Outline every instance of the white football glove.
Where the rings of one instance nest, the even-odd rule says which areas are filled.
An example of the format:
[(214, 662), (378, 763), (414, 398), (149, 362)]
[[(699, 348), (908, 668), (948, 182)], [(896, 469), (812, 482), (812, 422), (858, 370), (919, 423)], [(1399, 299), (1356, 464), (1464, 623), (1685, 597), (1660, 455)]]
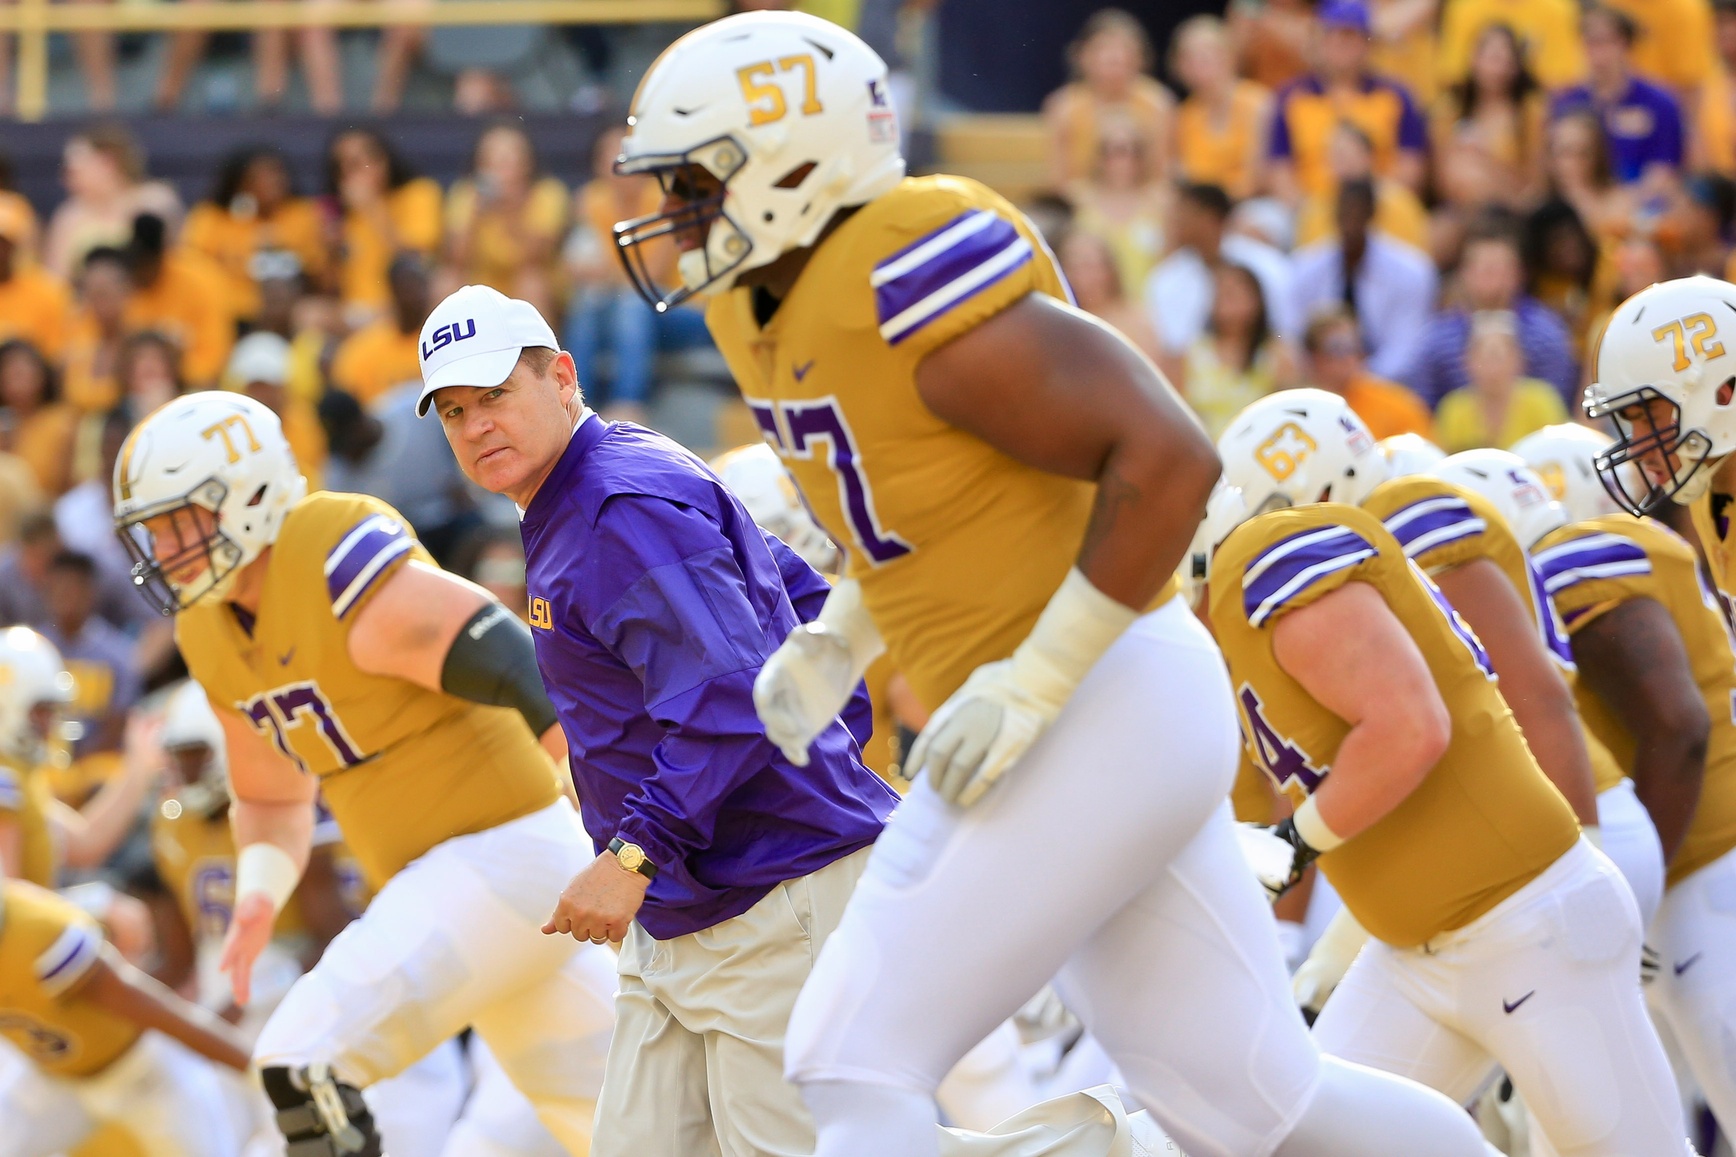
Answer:
[(762, 667), (754, 682), (754, 705), (768, 737), (797, 767), (806, 767), (811, 743), (839, 716), (869, 666), (886, 648), (862, 602), (859, 584), (850, 578), (837, 582), (815, 622), (798, 625)]
[(1292, 977), (1292, 991), (1297, 1004), (1311, 1021), (1323, 1008), (1328, 998), (1345, 976), (1357, 955), (1371, 937), (1347, 909), (1340, 909), (1318, 939), (1308, 957)]
[(1297, 866), (1297, 849), (1272, 826), (1253, 823), (1237, 823), (1236, 832), (1243, 854), (1270, 901), (1274, 902), (1299, 881), (1302, 869)]
[(938, 709), (912, 747), (906, 766), (909, 777), (926, 772), (931, 786), (947, 800), (965, 808), (977, 802), (1055, 719), (1089, 669), (1140, 613), (1101, 593), (1077, 568), (1071, 569), (1029, 634), (1009, 659), (982, 664)]

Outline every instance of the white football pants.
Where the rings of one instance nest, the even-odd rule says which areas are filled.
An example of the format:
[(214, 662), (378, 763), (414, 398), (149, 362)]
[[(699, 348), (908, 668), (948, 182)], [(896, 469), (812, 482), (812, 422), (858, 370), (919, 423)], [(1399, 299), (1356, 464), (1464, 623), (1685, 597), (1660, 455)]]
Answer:
[[(1099, 660), (1054, 723), (1003, 780), (974, 809), (961, 810), (941, 800), (923, 779), (901, 804), (874, 850), (837, 930), (823, 949), (791, 1015), (785, 1069), (792, 1080), (822, 1087), (827, 1107), (867, 1102), (852, 1091), (879, 1088), (929, 1098), (949, 1068), (1053, 976), (1064, 999), (1125, 1073), (1129, 1086), (1173, 1139), (1193, 1157), (1264, 1157), (1279, 1149), (1323, 1087), (1321, 1061), (1290, 996), (1269, 907), (1236, 844), (1227, 802), (1239, 739), (1222, 657), (1205, 630), (1178, 599), (1140, 619)], [(1470, 1146), (1441, 1150), (1483, 1153), (1469, 1120), (1455, 1106), (1402, 1082), (1428, 1107), (1409, 1132), (1390, 1132), (1384, 1152), (1419, 1152), (1413, 1143), (1416, 1131), (1448, 1136), (1462, 1126)], [(875, 1147), (877, 1123), (856, 1112), (839, 1147), (829, 1150), (824, 1127), (819, 1152), (903, 1153), (896, 1142)], [(1285, 1157), (1377, 1152), (1362, 1145), (1335, 1146), (1329, 1141), (1284, 1145)], [(878, 1139), (915, 1138), (913, 1123), (890, 1120)]]
[(234, 1124), (215, 1065), (157, 1032), (146, 1032), (137, 1043), (104, 1070), (90, 1077), (65, 1078), (46, 1075), (8, 1044), (0, 1061), (0, 1157), (46, 1157), (75, 1149), (105, 1122), (124, 1125), (146, 1157), (237, 1157), (242, 1139)]
[(582, 1153), (589, 1143), (593, 1103), (601, 1082), (601, 1061), (613, 1023), (612, 984), (603, 992), (583, 957), (609, 950), (540, 933), (562, 885), (593, 859), (592, 847), (571, 804), (564, 799), (532, 815), (438, 845), (388, 881), (363, 914), (332, 941), (318, 965), (294, 985), (266, 1026), (254, 1051), (259, 1067), (328, 1063), (341, 1079), (362, 1088), (397, 1074), (467, 1026), (475, 1027), (546, 1126), (569, 1148)]
[(1669, 1157), (1687, 1152), (1686, 1131), (1667, 1060), (1646, 1013), (1638, 985), (1640, 930), (1633, 894), (1614, 866), (1583, 839), (1535, 879), (1483, 916), (1416, 949), (1397, 949), (1373, 939), (1363, 949), (1316, 1022), (1313, 1035), (1325, 1053), (1416, 1079), (1462, 1104), (1471, 1100), (1497, 1062), (1507, 1071), (1560, 1157)]
[(1665, 866), (1661, 843), (1649, 813), (1638, 799), (1633, 782), (1625, 778), (1617, 785), (1598, 794), (1596, 801), (1603, 853), (1613, 862), (1629, 885), (1638, 907), (1642, 931), (1650, 928), (1664, 896)]
[(1661, 957), (1660, 974), (1647, 993), (1652, 1009), (1665, 1020), (1725, 1134), (1736, 1135), (1736, 853), (1736, 849), (1689, 875), (1668, 890), (1652, 927), (1650, 941)]

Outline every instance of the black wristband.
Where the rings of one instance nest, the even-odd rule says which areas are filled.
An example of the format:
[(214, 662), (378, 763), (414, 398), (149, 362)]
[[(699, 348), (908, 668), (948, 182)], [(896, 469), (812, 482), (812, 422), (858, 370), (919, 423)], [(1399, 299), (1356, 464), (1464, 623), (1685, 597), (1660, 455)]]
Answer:
[(533, 639), (528, 627), (501, 604), (491, 603), (478, 610), (459, 631), (444, 661), (441, 674), (441, 688), (449, 694), (474, 702), (517, 709), (538, 739), (559, 720), (544, 688), (537, 663)]
[(1287, 817), (1272, 829), (1274, 834), (1291, 845), (1294, 850), (1292, 869), (1293, 879), (1299, 879), (1303, 872), (1321, 853), (1309, 844), (1297, 830), (1292, 817)]

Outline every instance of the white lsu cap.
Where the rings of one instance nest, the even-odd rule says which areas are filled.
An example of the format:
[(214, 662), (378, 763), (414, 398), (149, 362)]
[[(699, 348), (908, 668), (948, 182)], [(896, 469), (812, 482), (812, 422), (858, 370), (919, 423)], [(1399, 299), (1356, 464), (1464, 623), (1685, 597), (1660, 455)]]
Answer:
[(453, 292), (435, 307), (422, 328), (419, 343), (419, 362), (423, 383), (416, 405), (417, 416), (425, 416), (432, 393), (446, 386), (495, 387), (509, 378), (523, 348), (561, 349), (556, 336), (538, 310), (528, 302), (509, 298), (489, 286), (466, 285)]

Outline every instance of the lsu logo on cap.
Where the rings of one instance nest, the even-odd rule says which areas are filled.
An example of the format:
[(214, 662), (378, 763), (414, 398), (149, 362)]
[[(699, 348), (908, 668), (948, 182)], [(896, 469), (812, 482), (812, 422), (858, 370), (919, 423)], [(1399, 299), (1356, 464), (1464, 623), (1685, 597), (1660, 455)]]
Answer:
[(429, 360), (435, 352), (452, 343), (474, 337), (476, 333), (476, 325), (474, 317), (460, 322), (454, 322), (435, 329), (421, 346), (421, 356), (424, 361)]

